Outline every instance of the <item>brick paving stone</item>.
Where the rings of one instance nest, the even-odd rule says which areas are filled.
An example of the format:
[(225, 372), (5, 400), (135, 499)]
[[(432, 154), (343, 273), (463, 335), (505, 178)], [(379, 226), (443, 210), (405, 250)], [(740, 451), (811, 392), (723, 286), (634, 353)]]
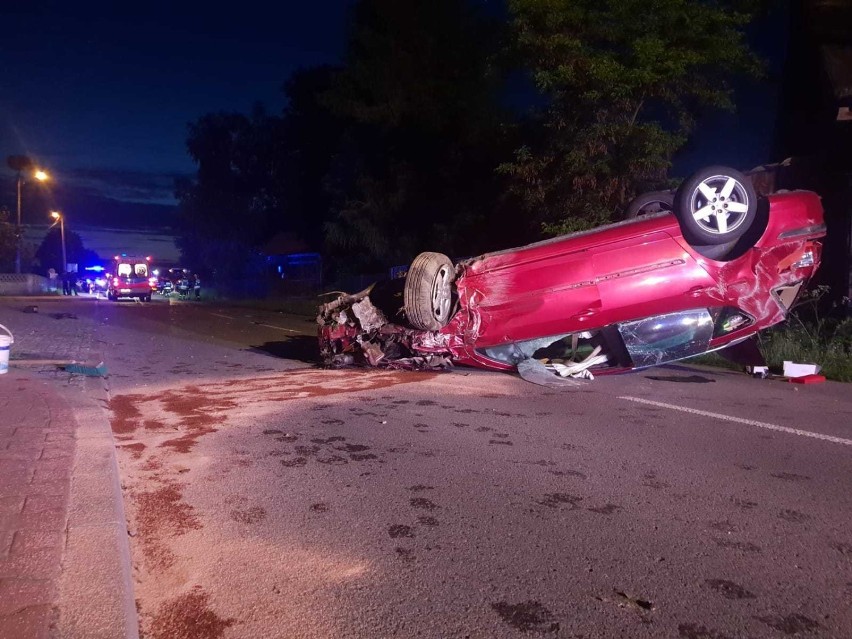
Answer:
[(40, 459), (46, 460), (49, 459), (54, 459), (73, 458), (74, 450), (70, 448), (64, 443), (61, 444), (51, 443), (44, 445)]
[(54, 468), (52, 467), (39, 467), (37, 466), (34, 471), (33, 477), (31, 484), (36, 485), (54, 482), (63, 482), (67, 483), (70, 479), (72, 472), (72, 467), (63, 468), (65, 467)]
[(37, 460), (6, 460), (0, 467), (0, 473), (5, 474), (11, 474), (21, 472), (28, 472), (31, 474), (35, 467)]
[(0, 517), (0, 530), (32, 530), (55, 531), (64, 529), (67, 521), (67, 513), (65, 508), (57, 509), (45, 510), (37, 512), (22, 512), (16, 515), (11, 515)]
[(41, 512), (47, 510), (67, 509), (67, 495), (27, 495), (25, 503), (22, 512), (26, 513), (35, 512)]
[(47, 430), (40, 427), (18, 427), (10, 439), (14, 441), (36, 443), (44, 444), (46, 439)]
[(1, 579), (0, 584), (0, 617), (14, 613), (29, 606), (51, 604), (57, 595), (57, 586), (52, 580), (15, 579)]
[(49, 639), (51, 623), (56, 615), (52, 605), (45, 604), (43, 605), (32, 605), (22, 609), (10, 615), (0, 615), (0, 639)]
[(11, 497), (22, 496), (28, 492), (33, 472), (32, 470), (22, 470), (16, 472), (0, 473), (0, 497)]
[(33, 447), (30, 445), (17, 448), (7, 448), (6, 450), (0, 451), (0, 464), (4, 464), (6, 461), (23, 460), (36, 460), (40, 458), (42, 451), (41, 447)]
[(46, 444), (44, 438), (32, 437), (13, 437), (8, 441), (7, 451), (9, 452), (21, 450), (33, 450), (41, 452), (44, 448)]
[(11, 549), (11, 545), (14, 537), (15, 531), (6, 531), (0, 530), (0, 560), (5, 559), (8, 555)]
[(15, 495), (13, 496), (0, 497), (0, 518), (15, 516), (22, 512), (26, 497), (23, 495)]
[(68, 495), (69, 488), (67, 480), (57, 480), (55, 481), (44, 481), (37, 483), (32, 483), (31, 481), (27, 484), (26, 495)]
[(15, 554), (18, 554), (31, 551), (56, 550), (61, 550), (65, 542), (66, 535), (65, 531), (49, 531), (17, 530), (14, 535), (10, 551)]
[(61, 571), (61, 564), (62, 550), (61, 546), (42, 550), (26, 550), (16, 554), (14, 544), (8, 556), (4, 560), (0, 560), (0, 579), (17, 578), (35, 579), (39, 580), (46, 579), (52, 580), (58, 578)]

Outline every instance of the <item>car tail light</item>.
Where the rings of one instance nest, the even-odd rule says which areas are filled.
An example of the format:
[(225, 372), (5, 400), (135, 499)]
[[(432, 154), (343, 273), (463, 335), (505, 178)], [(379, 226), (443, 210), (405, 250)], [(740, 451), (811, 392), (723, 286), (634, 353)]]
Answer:
[(113, 280), (113, 284), (114, 286), (118, 286), (119, 284), (119, 279), (118, 277), (114, 277)]
[(752, 317), (736, 308), (730, 307), (725, 307), (718, 310), (715, 314), (713, 337), (716, 338), (736, 331), (750, 325), (755, 321)]
[(795, 269), (803, 268), (813, 266), (815, 263), (815, 259), (813, 251), (809, 249), (805, 251), (797, 261), (792, 264), (792, 268)]

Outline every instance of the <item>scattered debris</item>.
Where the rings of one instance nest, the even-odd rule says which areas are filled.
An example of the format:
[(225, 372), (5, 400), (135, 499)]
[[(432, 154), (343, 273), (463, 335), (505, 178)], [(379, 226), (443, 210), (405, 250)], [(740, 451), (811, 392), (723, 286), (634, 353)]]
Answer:
[(38, 313), (38, 306), (36, 305), (32, 305), (24, 307), (23, 312), (26, 313)]
[(644, 611), (649, 611), (654, 610), (654, 606), (652, 602), (636, 597), (634, 597), (626, 593), (619, 591), (615, 591), (616, 596), (620, 598), (623, 602), (626, 605), (633, 608)]
[(319, 326), (320, 354), (324, 365), (334, 368), (358, 365), (398, 369), (433, 370), (448, 369), (452, 367), (450, 352), (424, 352), (415, 346), (414, 339), (422, 337), (422, 331), (406, 328), (387, 319), (394, 304), (379, 304), (378, 299), (393, 298), (395, 292), (382, 283), (377, 283), (356, 294), (339, 293), (336, 299), (320, 306), (317, 322)]
[(821, 368), (819, 365), (811, 363), (797, 363), (786, 360), (783, 363), (783, 372), (784, 376), (792, 378), (800, 377), (810, 375), (815, 375), (819, 373)]
[(573, 378), (566, 378), (555, 375), (545, 364), (538, 360), (531, 358), (518, 363), (518, 373), (526, 381), (539, 385), (554, 388), (577, 387), (583, 383)]
[(107, 374), (107, 368), (103, 361), (94, 366), (84, 364), (71, 360), (31, 359), (18, 359), (11, 362), (15, 367), (38, 367), (53, 366), (70, 373), (96, 377), (105, 377)]
[(614, 590), (612, 594), (616, 595), (612, 598), (599, 596), (595, 598), (600, 601), (616, 603), (620, 607), (633, 609), (641, 613), (655, 611), (655, 605), (650, 601), (634, 596), (622, 591)]
[(762, 379), (766, 379), (770, 375), (768, 366), (746, 366), (746, 372), (756, 378)]
[(51, 313), (50, 316), (57, 320), (62, 319), (78, 319), (78, 316), (75, 314), (67, 312), (63, 312), (61, 313)]
[(821, 383), (826, 381), (826, 379), (823, 375), (815, 374), (807, 375), (789, 378), (789, 382), (801, 384), (808, 384)]

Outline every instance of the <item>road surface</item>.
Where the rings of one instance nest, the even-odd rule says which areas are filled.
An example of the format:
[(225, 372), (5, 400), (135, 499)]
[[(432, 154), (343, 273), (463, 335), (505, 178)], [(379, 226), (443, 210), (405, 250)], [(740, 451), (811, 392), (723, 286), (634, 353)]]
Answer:
[(681, 364), (598, 380), (561, 391), (532, 385), (514, 376), (464, 369), (442, 373), (318, 369), (315, 364), (314, 326), (309, 319), (274, 312), (158, 300), (151, 304), (77, 301), (79, 321), (92, 323), (109, 370), (109, 412), (119, 456), (142, 629), (148, 637), (635, 637), (852, 637), (852, 402), (847, 384), (797, 385)]

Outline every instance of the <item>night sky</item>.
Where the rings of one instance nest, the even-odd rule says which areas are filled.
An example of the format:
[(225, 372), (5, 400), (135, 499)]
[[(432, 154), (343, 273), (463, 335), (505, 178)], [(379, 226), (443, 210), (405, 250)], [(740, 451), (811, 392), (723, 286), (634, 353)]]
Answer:
[[(281, 86), (295, 69), (340, 61), (344, 48), (347, 10), (354, 0), (328, 0), (316, 3), (303, 2), (204, 4), (96, 3), (83, 2), (5, 3), (0, 11), (0, 152), (5, 163), (0, 170), (0, 203), (14, 210), (14, 174), (5, 167), (6, 155), (27, 154), (45, 166), (55, 178), (48, 192), (27, 192), (29, 205), (24, 205), (24, 223), (40, 223), (46, 207), (59, 208), (80, 221), (103, 225), (147, 218), (160, 224), (174, 214), (173, 183), (177, 175), (191, 175), (195, 168), (185, 150), (187, 124), (212, 111), (249, 112), (257, 101), (276, 113), (285, 105)], [(786, 12), (776, 10), (754, 30), (753, 45), (770, 62), (768, 79), (742, 88), (737, 115), (712, 115), (701, 123), (696, 139), (677, 160), (674, 173), (681, 175), (702, 165), (723, 163), (744, 169), (781, 158), (771, 157), (779, 77), (786, 39)]]
[[(284, 102), (281, 86), (296, 68), (338, 62), (344, 48), (347, 0), (313, 3), (300, 2), (215, 4), (211, 3), (95, 3), (86, 2), (4, 3), (0, 13), (0, 152), (3, 156), (4, 204), (14, 211), (14, 201), (7, 201), (13, 173), (5, 167), (5, 157), (11, 154), (31, 155), (55, 177), (47, 204), (101, 223), (104, 212), (167, 212), (157, 205), (173, 205), (174, 176), (193, 173), (194, 167), (185, 150), (187, 124), (206, 113), (218, 111), (248, 112), (259, 101), (271, 111), (280, 111)], [(25, 224), (33, 207), (24, 207)]]

